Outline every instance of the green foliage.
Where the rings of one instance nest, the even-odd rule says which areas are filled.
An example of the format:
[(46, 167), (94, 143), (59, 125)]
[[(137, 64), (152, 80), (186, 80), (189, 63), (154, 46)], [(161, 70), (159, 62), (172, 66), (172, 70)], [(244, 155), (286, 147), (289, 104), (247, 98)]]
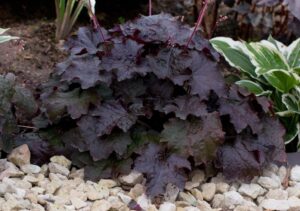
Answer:
[(210, 40), (216, 50), (219, 51), (230, 65), (238, 69), (242, 72), (241, 76), (242, 80), (236, 82), (239, 86), (243, 87), (258, 96), (264, 95), (269, 97), (274, 104), (274, 109), (277, 115), (279, 115), (287, 130), (285, 139), (287, 144), (288, 143), (295, 139), (299, 134), (299, 122), (300, 82), (299, 72), (300, 66), (300, 39), (298, 39), (288, 46), (286, 46), (270, 37), (268, 40), (264, 40), (260, 42), (250, 42), (250, 43), (235, 41), (229, 38), (219, 37)]
[(6, 29), (0, 28), (0, 43), (2, 43), (15, 39), (20, 39), (18, 37), (7, 35), (2, 35), (8, 30), (10, 29)]

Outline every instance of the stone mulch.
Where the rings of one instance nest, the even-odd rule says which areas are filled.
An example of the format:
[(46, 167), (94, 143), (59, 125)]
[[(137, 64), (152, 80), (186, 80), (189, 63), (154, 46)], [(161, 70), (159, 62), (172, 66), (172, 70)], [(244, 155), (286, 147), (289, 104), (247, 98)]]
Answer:
[(300, 211), (300, 166), (296, 166), (290, 169), (283, 166), (279, 167), (272, 165), (263, 171), (263, 175), (255, 178), (248, 184), (236, 182), (230, 184), (226, 182), (221, 173), (212, 178), (206, 178), (205, 173), (200, 170), (196, 170), (191, 173), (191, 178), (186, 184), (185, 190), (182, 192), (169, 183), (162, 204), (153, 204), (146, 195), (144, 185), (146, 181), (142, 174), (133, 171), (128, 175), (122, 176), (116, 180), (104, 179), (97, 182), (85, 181), (83, 179), (84, 169), (79, 169), (71, 168), (71, 161), (62, 156), (55, 156), (51, 158), (51, 162), (40, 167), (35, 165), (30, 164), (30, 153), (27, 145), (23, 145), (14, 150), (7, 158), (0, 160), (0, 210), (7, 211), (15, 210), (30, 211), (40, 211), (44, 210), (55, 211), (71, 211), (75, 210), (86, 211), (106, 211), (113, 210), (117, 211), (138, 210), (153, 211), (157, 210), (162, 211), (264, 211), (280, 210)]

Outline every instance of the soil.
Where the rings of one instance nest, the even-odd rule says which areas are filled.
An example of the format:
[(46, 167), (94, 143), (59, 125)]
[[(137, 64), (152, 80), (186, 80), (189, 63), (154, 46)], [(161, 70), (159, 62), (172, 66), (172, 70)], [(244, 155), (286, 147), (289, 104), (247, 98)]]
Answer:
[(59, 50), (57, 44), (54, 39), (55, 31), (54, 21), (44, 20), (37, 19), (39, 20), (27, 20), (22, 22), (6, 21), (0, 21), (0, 26), (3, 28), (10, 28), (8, 34), (20, 37), (19, 40), (8, 42), (1, 45), (0, 64), (0, 74), (11, 72), (18, 76), (18, 81), (25, 84), (30, 87), (35, 87), (39, 84), (47, 80), (48, 77), (55, 67), (56, 63), (65, 60), (66, 54)]

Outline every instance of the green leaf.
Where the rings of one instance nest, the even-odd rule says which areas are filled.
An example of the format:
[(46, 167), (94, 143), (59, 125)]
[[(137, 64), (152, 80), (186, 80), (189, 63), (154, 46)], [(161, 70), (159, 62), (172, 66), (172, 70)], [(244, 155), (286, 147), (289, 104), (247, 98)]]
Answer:
[(294, 140), (298, 135), (300, 131), (300, 128), (299, 123), (296, 123), (291, 126), (293, 127), (289, 127), (286, 132), (285, 137), (284, 135), (285, 144), (287, 144)]
[(4, 36), (0, 36), (0, 43), (3, 43), (11, 40), (18, 39), (20, 38), (8, 35), (2, 35)]
[(252, 81), (248, 80), (239, 80), (241, 81), (237, 81), (236, 84), (244, 88), (245, 88), (252, 93), (256, 94), (257, 95), (261, 95), (264, 91), (262, 87), (258, 84)]
[(276, 40), (270, 35), (268, 38), (268, 40), (266, 41), (264, 40), (260, 42), (263, 43), (267, 45), (268, 45), (267, 42), (268, 42), (274, 45), (278, 51), (279, 51), (284, 54), (286, 53), (287, 47), (288, 46), (286, 46), (282, 43)]
[(281, 69), (275, 69), (271, 70), (265, 74), (264, 75), (265, 79), (275, 88), (279, 91), (283, 93), (287, 93), (288, 91), (294, 87), (299, 84), (299, 79), (293, 74), (285, 70)]
[(261, 43), (252, 43), (248, 44), (246, 43), (245, 45), (249, 51), (249, 55), (252, 63), (256, 66), (256, 68), (255, 72), (259, 75), (261, 75), (270, 71), (271, 70), (276, 69), (280, 69), (287, 70), (290, 68), (289, 67), (286, 60), (282, 54), (270, 43), (271, 44)]
[[(256, 78), (255, 67), (251, 62), (248, 56), (239, 48), (238, 49), (239, 44), (241, 46), (243, 45), (241, 43), (237, 44), (238, 42), (227, 40), (229, 39), (219, 38), (215, 38), (210, 41), (215, 49), (224, 56), (225, 60), (232, 66)], [(233, 44), (230, 47), (229, 43)]]
[(282, 101), (287, 108), (289, 112), (290, 110), (291, 112), (300, 114), (300, 106), (299, 102), (300, 103), (299, 99), (295, 99), (297, 98), (293, 95), (288, 93), (289, 94), (283, 94), (282, 97)]
[(291, 68), (300, 68), (300, 38), (298, 39), (293, 42), (288, 47), (288, 53), (287, 57), (289, 64)]

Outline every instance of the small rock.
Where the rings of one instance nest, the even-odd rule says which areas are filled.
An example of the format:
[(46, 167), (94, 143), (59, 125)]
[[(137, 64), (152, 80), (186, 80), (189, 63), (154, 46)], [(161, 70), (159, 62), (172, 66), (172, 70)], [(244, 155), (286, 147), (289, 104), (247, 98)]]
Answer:
[(68, 169), (70, 169), (72, 162), (64, 156), (60, 155), (61, 156), (54, 156), (50, 158), (50, 161), (54, 163), (56, 163), (67, 168)]
[(249, 206), (243, 205), (239, 205), (233, 210), (236, 211), (261, 211), (261, 209), (259, 207), (255, 206)]
[(198, 201), (197, 209), (198, 207), (200, 210), (201, 211), (212, 211), (212, 209), (210, 205), (210, 204), (205, 201)]
[(174, 202), (175, 202), (177, 198), (180, 191), (178, 187), (170, 183), (168, 183), (166, 187), (166, 191), (164, 195), (164, 197), (165, 201)]
[(294, 166), (291, 170), (290, 175), (290, 179), (297, 182), (300, 182), (300, 166), (298, 165)]
[(140, 184), (136, 184), (133, 188), (131, 188), (128, 195), (132, 198), (135, 199), (142, 195), (145, 191), (145, 190), (144, 186)]
[(72, 204), (74, 205), (76, 209), (79, 209), (84, 207), (87, 206), (87, 203), (80, 199), (75, 197), (73, 197), (70, 199)]
[(201, 191), (195, 188), (190, 191), (194, 197), (198, 200), (202, 201), (203, 199), (203, 195)]
[(300, 185), (297, 185), (293, 187), (289, 187), (285, 190), (288, 192), (288, 197), (293, 197), (291, 196), (300, 197)]
[(216, 192), (216, 184), (212, 183), (206, 183), (201, 186), (202, 193), (204, 200), (209, 201), (211, 201)]
[(49, 163), (49, 169), (50, 173), (55, 173), (60, 174), (66, 176), (68, 176), (70, 172), (67, 168), (56, 163)]
[(142, 209), (147, 210), (151, 203), (150, 202), (150, 201), (145, 194), (143, 194), (137, 198), (136, 201), (137, 203)]
[(205, 181), (205, 175), (204, 171), (200, 170), (195, 170), (191, 173), (192, 177), (191, 181), (194, 183), (198, 183), (200, 184)]
[(281, 166), (278, 171), (278, 175), (281, 181), (281, 183), (284, 182), (285, 178), (286, 180), (287, 172), (287, 168), (285, 166)]
[(3, 183), (0, 183), (0, 196), (3, 196), (7, 191), (8, 185)]
[(119, 192), (117, 195), (121, 200), (124, 204), (128, 205), (132, 200), (132, 198), (127, 195), (126, 195), (123, 193)]
[(192, 194), (183, 192), (180, 192), (179, 195), (179, 199), (183, 201), (186, 201), (189, 205), (193, 205), (193, 206), (197, 205), (197, 200)]
[(87, 192), (87, 198), (92, 201), (94, 201), (106, 198), (109, 196), (109, 190), (110, 189), (103, 187), (96, 189), (92, 187), (90, 187)]
[(300, 209), (300, 199), (294, 196), (292, 198), (291, 196), (288, 200), (288, 203), (290, 208), (289, 211), (299, 211)]
[(197, 208), (192, 206), (187, 206), (189, 207), (185, 207), (184, 210), (185, 211), (201, 211), (201, 210)]
[(45, 164), (41, 166), (41, 172), (39, 172), (45, 176), (48, 175), (49, 169), (47, 164)]
[(23, 179), (23, 181), (28, 182), (33, 184), (37, 184), (39, 182), (38, 178), (35, 177), (30, 175), (26, 175)]
[(266, 194), (266, 198), (271, 199), (284, 200), (288, 199), (288, 192), (286, 190), (278, 189), (272, 189)]
[(224, 205), (230, 209), (232, 209), (237, 205), (242, 205), (244, 203), (244, 199), (243, 198), (238, 192), (234, 191), (231, 191), (224, 193)]
[(211, 203), (213, 208), (220, 208), (224, 207), (224, 200), (225, 198), (223, 194), (216, 194), (213, 199)]
[(164, 203), (160, 205), (159, 211), (176, 211), (176, 205), (170, 202), (164, 202)]
[(0, 159), (0, 181), (4, 179), (2, 178), (9, 177), (20, 177), (24, 175), (24, 173), (17, 168), (14, 164), (9, 162), (5, 159)]
[(24, 164), (26, 165), (22, 165), (21, 168), (22, 171), (27, 174), (36, 174), (40, 173), (41, 169), (39, 166), (31, 164)]
[(110, 203), (106, 200), (98, 200), (100, 201), (95, 201), (92, 206), (91, 209), (91, 211), (106, 211), (110, 210), (111, 206), (112, 207)]
[(62, 182), (60, 181), (51, 181), (50, 184), (49, 182), (45, 188), (46, 189), (46, 193), (50, 194), (54, 194), (62, 185)]
[(258, 196), (262, 195), (267, 191), (260, 186), (261, 185), (250, 183), (252, 184), (242, 184), (239, 189), (238, 192), (239, 192), (244, 195), (251, 197), (252, 199), (256, 199)]
[(199, 187), (200, 183), (189, 181), (187, 181), (185, 185), (185, 190), (190, 190), (194, 188)]
[(224, 182), (219, 182), (217, 183), (216, 184), (216, 192), (219, 193), (223, 193), (228, 192), (229, 188), (230, 188), (229, 184), (228, 184)]
[(101, 179), (98, 183), (99, 186), (102, 186), (110, 189), (111, 188), (116, 187), (118, 185), (116, 181), (109, 179)]
[(277, 181), (272, 178), (268, 177), (260, 177), (258, 180), (258, 184), (259, 184), (263, 187), (267, 189), (275, 189), (279, 188), (281, 184), (280, 181)]
[(123, 207), (124, 207), (124, 203), (121, 202), (119, 198), (120, 197), (114, 196), (110, 196), (110, 198), (109, 196), (107, 200), (111, 205), (113, 210), (114, 209), (119, 210)]
[(240, 186), (240, 184), (236, 182), (234, 183), (232, 183), (229, 189), (229, 191), (238, 191), (238, 190)]
[(20, 146), (12, 150), (12, 151), (7, 157), (9, 161), (20, 167), (23, 165), (28, 164), (30, 164), (31, 154), (29, 148), (27, 144), (24, 144)]
[(32, 190), (31, 191), (35, 193), (37, 195), (44, 194), (45, 193), (45, 189), (40, 187), (34, 187), (30, 189)]
[(280, 200), (270, 199), (266, 199), (262, 201), (260, 205), (261, 206), (266, 209), (271, 210), (288, 210), (289, 208), (289, 204), (287, 200)]
[(142, 182), (143, 180), (143, 174), (139, 172), (135, 171), (133, 171), (129, 174), (124, 176), (119, 177), (119, 180), (122, 184), (130, 186), (133, 186), (137, 184)]

